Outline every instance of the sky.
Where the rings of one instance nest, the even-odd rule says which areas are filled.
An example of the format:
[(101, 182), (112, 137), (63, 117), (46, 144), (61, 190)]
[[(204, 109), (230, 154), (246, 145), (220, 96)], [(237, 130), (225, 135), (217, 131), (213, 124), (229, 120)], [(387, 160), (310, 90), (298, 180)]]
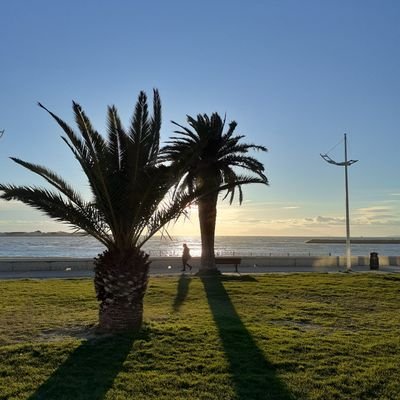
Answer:
[[(0, 141), (0, 183), (45, 185), (41, 179), (11, 161), (8, 157), (13, 156), (44, 165), (56, 171), (89, 198), (87, 183), (73, 155), (60, 138), (62, 132), (49, 115), (37, 106), (38, 100), (73, 126), (72, 99), (81, 104), (97, 129), (105, 133), (106, 107), (115, 103), (124, 122), (128, 125), (139, 90), (144, 90), (151, 96), (153, 88), (159, 88), (163, 110), (162, 141), (167, 140), (174, 130), (171, 120), (185, 125), (187, 115), (217, 112), (238, 123), (236, 133), (246, 135), (245, 142), (267, 146), (268, 153), (253, 153), (264, 165), (271, 185), (249, 185), (244, 188), (244, 204), (219, 202), (216, 235), (345, 236), (344, 168), (326, 163), (319, 155), (327, 152), (336, 161), (344, 161), (343, 133), (347, 133), (349, 158), (360, 160), (349, 168), (351, 232), (353, 236), (400, 236), (400, 77), (400, 2), (396, 0), (208, 0), (196, 1), (72, 0), (61, 2), (50, 0), (1, 1), (0, 48), (0, 130), (6, 129)], [(0, 201), (0, 231), (50, 231), (67, 230), (67, 226), (52, 221), (41, 213), (19, 203)], [(189, 211), (190, 218), (167, 228), (172, 235), (199, 235), (196, 207)]]

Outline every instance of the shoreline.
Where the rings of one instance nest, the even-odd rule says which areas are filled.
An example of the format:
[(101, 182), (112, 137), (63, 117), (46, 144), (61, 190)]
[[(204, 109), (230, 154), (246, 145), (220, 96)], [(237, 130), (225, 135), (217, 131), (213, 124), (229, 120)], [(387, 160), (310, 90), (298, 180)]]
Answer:
[[(4, 231), (0, 232), (0, 237), (47, 237), (56, 236), (65, 237), (74, 236), (78, 237), (83, 236), (91, 236), (84, 232), (51, 231), (43, 231), (38, 230), (34, 231)], [(294, 236), (290, 235), (216, 235), (216, 237), (243, 237), (252, 238), (256, 237), (269, 238), (301, 238), (306, 240), (306, 243), (310, 243), (314, 241), (323, 241), (327, 243), (338, 241), (345, 241), (345, 237), (317, 235), (298, 235)], [(358, 241), (362, 242), (369, 241), (388, 241), (389, 243), (393, 241), (400, 242), (400, 236), (391, 235), (387, 236), (358, 236), (351, 238), (351, 241)], [(192, 235), (180, 235), (173, 235), (173, 237), (185, 238), (188, 237), (200, 237), (200, 234)], [(159, 239), (162, 235), (156, 235), (153, 236)]]
[(71, 237), (88, 236), (87, 234), (83, 233), (79, 233), (57, 232), (46, 232), (37, 231), (33, 232), (0, 232), (0, 237)]
[[(350, 243), (353, 244), (400, 244), (400, 239), (376, 238), (363, 238), (361, 239), (350, 239)], [(322, 239), (316, 238), (318, 239), (312, 239), (305, 242), (305, 243), (310, 244), (344, 244), (346, 243), (346, 239), (333, 238), (332, 239), (326, 238), (320, 238)]]

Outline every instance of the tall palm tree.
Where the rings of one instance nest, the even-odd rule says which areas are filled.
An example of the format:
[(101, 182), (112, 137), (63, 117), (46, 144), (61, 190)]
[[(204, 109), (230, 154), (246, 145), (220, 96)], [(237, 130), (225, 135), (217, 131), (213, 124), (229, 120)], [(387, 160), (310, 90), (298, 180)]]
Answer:
[(168, 222), (180, 215), (193, 197), (185, 195), (170, 197), (169, 193), (176, 181), (177, 174), (172, 170), (173, 166), (163, 165), (160, 161), (159, 144), (161, 120), (161, 105), (159, 95), (155, 89), (153, 103), (153, 116), (149, 116), (146, 94), (140, 92), (129, 128), (124, 130), (115, 106), (108, 107), (108, 137), (104, 138), (93, 127), (79, 104), (73, 103), (75, 119), (80, 134), (76, 133), (61, 119), (39, 103), (56, 121), (67, 135), (62, 138), (77, 159), (87, 177), (93, 198), (87, 202), (61, 177), (45, 167), (15, 158), (11, 160), (44, 178), (56, 191), (34, 186), (17, 186), (9, 184), (0, 184), (1, 198), (8, 200), (15, 199), (42, 211), (49, 216), (90, 234), (105, 246), (106, 250), (95, 259), (95, 274), (94, 283), (99, 306), (99, 328), (106, 331), (137, 330), (142, 325), (143, 309), (143, 299), (148, 282), (149, 258), (141, 249), (144, 243)]
[[(177, 191), (191, 193), (197, 191), (201, 194), (197, 201), (200, 227), (202, 251), (201, 258), (201, 272), (207, 272), (216, 271), (214, 247), (218, 196), (220, 192), (226, 190), (225, 198), (230, 195), (230, 205), (237, 191), (239, 195), (239, 201), (240, 205), (243, 199), (242, 184), (259, 183), (268, 185), (268, 180), (264, 173), (264, 165), (253, 157), (246, 154), (251, 150), (268, 151), (264, 146), (242, 143), (243, 135), (233, 135), (237, 124), (234, 120), (229, 124), (227, 130), (224, 134), (225, 121), (217, 113), (213, 113), (210, 118), (207, 114), (198, 114), (197, 119), (187, 116), (187, 121), (191, 128), (185, 127), (173, 121), (171, 122), (180, 128), (173, 133), (180, 135), (172, 137), (162, 151), (165, 159), (170, 161), (180, 170), (183, 177), (177, 187)], [(242, 169), (252, 173), (244, 175), (237, 173), (237, 169)]]

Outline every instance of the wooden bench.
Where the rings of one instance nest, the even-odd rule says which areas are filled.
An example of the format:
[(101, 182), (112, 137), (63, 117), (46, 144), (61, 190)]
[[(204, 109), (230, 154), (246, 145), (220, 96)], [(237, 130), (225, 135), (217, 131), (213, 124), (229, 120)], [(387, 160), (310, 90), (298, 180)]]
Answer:
[(238, 268), (238, 267), (241, 263), (241, 257), (232, 257), (226, 256), (228, 257), (215, 257), (215, 261), (216, 265), (223, 264), (231, 264), (235, 265), (235, 272), (239, 273)]

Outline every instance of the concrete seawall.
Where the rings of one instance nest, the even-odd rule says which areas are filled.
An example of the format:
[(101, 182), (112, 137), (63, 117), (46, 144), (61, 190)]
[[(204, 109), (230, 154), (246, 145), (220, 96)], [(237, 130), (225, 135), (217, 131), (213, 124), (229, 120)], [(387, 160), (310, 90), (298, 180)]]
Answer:
[[(88, 271), (93, 270), (93, 259), (89, 258), (58, 258), (54, 257), (42, 258), (32, 258), (4, 257), (0, 259), (0, 272), (43, 271), (59, 271), (71, 269), (77, 271)], [(242, 261), (240, 267), (244, 269), (251, 267), (292, 267), (293, 269), (305, 267), (328, 268), (346, 268), (346, 257), (332, 256), (319, 257), (313, 256), (283, 256), (247, 257), (242, 257)], [(182, 265), (180, 257), (152, 257), (151, 270), (168, 269), (168, 265), (174, 268), (178, 268)], [(400, 256), (379, 256), (380, 266), (400, 266)], [(369, 266), (369, 256), (354, 256), (351, 258), (352, 266)], [(192, 257), (191, 264), (193, 267), (198, 268), (201, 260), (197, 257)], [(232, 271), (235, 266), (225, 265), (218, 267), (224, 271)]]

